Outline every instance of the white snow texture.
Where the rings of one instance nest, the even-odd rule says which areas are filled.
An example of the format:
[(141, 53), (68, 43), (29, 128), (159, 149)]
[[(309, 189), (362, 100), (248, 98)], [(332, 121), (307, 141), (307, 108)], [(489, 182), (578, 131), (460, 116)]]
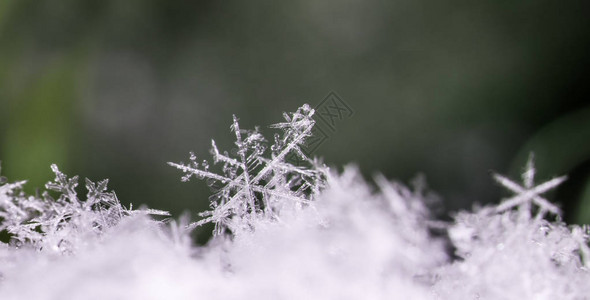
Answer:
[[(566, 179), (562, 176), (535, 186), (533, 157), (526, 165), (522, 185), (498, 174), (493, 178), (515, 195), (494, 205), (457, 213), (451, 223), (432, 220), (426, 204), (434, 199), (419, 182), (411, 189), (380, 176), (375, 178), (375, 185), (365, 182), (357, 169), (349, 165), (339, 174), (331, 171), (319, 161), (308, 159), (302, 150), (314, 124), (314, 110), (305, 104), (294, 113), (284, 115), (285, 122), (272, 126), (281, 130), (270, 146), (259, 130), (242, 130), (235, 115), (231, 128), (236, 137), (236, 148), (232, 153), (222, 152), (212, 143), (213, 165), (198, 161), (192, 152), (189, 164), (169, 163), (185, 173), (183, 181), (196, 177), (215, 187), (210, 210), (201, 214), (202, 220), (190, 224), (183, 219), (155, 221), (149, 215), (168, 215), (162, 211), (146, 209), (134, 210), (122, 207), (113, 191), (108, 193), (106, 180), (95, 183), (86, 179), (87, 196), (83, 199), (76, 193), (77, 177), (69, 178), (52, 165), (56, 178), (42, 195), (27, 195), (21, 191), (24, 182), (9, 183), (0, 179), (0, 230), (11, 238), (9, 244), (0, 243), (0, 299), (590, 299), (590, 264), (589, 231), (587, 226), (567, 225), (560, 221), (558, 207), (541, 196)], [(215, 223), (214, 236), (206, 246), (195, 246), (189, 236), (191, 229), (209, 222)], [(294, 155), (298, 163), (290, 160)]]

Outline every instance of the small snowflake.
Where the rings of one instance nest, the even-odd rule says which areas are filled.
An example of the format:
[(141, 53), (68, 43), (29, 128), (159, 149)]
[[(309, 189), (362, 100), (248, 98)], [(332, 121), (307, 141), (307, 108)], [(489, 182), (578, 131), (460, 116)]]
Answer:
[(540, 195), (556, 187), (566, 180), (566, 176), (557, 177), (538, 185), (534, 185), (535, 168), (534, 163), (534, 157), (531, 153), (527, 162), (525, 172), (522, 174), (523, 186), (499, 174), (494, 174), (494, 179), (503, 186), (516, 194), (516, 195), (508, 199), (502, 201), (496, 208), (496, 212), (503, 212), (515, 208), (519, 209), (521, 216), (530, 217), (532, 209), (531, 204), (535, 204), (538, 208), (536, 217), (539, 218), (543, 217), (545, 213), (549, 212), (559, 216), (561, 212), (559, 208)]

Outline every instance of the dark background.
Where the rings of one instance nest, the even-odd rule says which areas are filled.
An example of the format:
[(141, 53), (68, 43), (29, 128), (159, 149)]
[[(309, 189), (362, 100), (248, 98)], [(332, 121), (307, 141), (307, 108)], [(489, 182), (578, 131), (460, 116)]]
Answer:
[(183, 1), (161, 0), (94, 1), (66, 0), (1, 0), (0, 5), (0, 156), (3, 174), (13, 180), (27, 179), (30, 192), (52, 178), (49, 165), (56, 162), (65, 173), (98, 180), (107, 177), (122, 202), (170, 210), (176, 217), (185, 210), (194, 214), (207, 206), (208, 187), (202, 182), (180, 183), (180, 173), (164, 164), (168, 161), (188, 161), (188, 151), (194, 150), (201, 159), (209, 157), (210, 138), (215, 138), (222, 149), (231, 149), (232, 135), (229, 131), (232, 112), (238, 115), (244, 128), (259, 125), (268, 132), (267, 125), (281, 121), (282, 111), (293, 111), (303, 103), (318, 105), (332, 90), (355, 111), (352, 117), (343, 118), (314, 153), (336, 168), (356, 162), (368, 179), (377, 172), (407, 183), (418, 172), (425, 174), (430, 187), (441, 196), (447, 212), (492, 201), (508, 195), (490, 179), (490, 170), (517, 177), (530, 150), (537, 154), (538, 181), (568, 172), (571, 179), (556, 192), (568, 221), (590, 223), (590, 107), (589, 103), (590, 3), (586, 1), (353, 1)]

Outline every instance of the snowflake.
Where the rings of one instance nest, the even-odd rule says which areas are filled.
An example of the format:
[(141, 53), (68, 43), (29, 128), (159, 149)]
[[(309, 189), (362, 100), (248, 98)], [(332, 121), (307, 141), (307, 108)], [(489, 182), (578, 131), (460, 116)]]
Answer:
[[(306, 104), (291, 114), (284, 113), (285, 122), (270, 126), (283, 131), (283, 135), (275, 134), (274, 141), (268, 152), (266, 140), (257, 128), (250, 130), (240, 129), (238, 119), (234, 114), (231, 129), (235, 135), (236, 150), (231, 152), (236, 156), (232, 157), (226, 152), (220, 152), (214, 140), (212, 142), (213, 163), (223, 165), (220, 174), (209, 171), (209, 163), (205, 160), (199, 163), (194, 153), (190, 154), (190, 164), (168, 162), (168, 164), (181, 170), (186, 174), (181, 180), (188, 181), (193, 175), (199, 179), (205, 179), (210, 183), (218, 183), (222, 185), (211, 198), (211, 210), (200, 213), (203, 219), (188, 226), (192, 228), (211, 222), (216, 225), (215, 234), (220, 234), (227, 229), (250, 227), (253, 219), (259, 217), (278, 218), (280, 210), (286, 205), (302, 206), (308, 204), (323, 187), (327, 170), (322, 164), (307, 157), (301, 149), (311, 132), (315, 122), (312, 118), (315, 111)], [(287, 161), (288, 156), (294, 154), (299, 161), (305, 162), (304, 166), (297, 166)]]
[(525, 172), (522, 174), (523, 186), (522, 186), (507, 178), (498, 174), (494, 174), (494, 179), (503, 186), (517, 195), (503, 201), (496, 208), (496, 212), (503, 212), (514, 208), (518, 208), (521, 216), (526, 218), (530, 217), (533, 203), (538, 207), (536, 218), (542, 218), (545, 213), (549, 212), (559, 216), (561, 212), (559, 208), (540, 195), (556, 187), (566, 180), (566, 176), (557, 177), (538, 185), (534, 185), (535, 170), (534, 161), (534, 157), (531, 153), (527, 162)]

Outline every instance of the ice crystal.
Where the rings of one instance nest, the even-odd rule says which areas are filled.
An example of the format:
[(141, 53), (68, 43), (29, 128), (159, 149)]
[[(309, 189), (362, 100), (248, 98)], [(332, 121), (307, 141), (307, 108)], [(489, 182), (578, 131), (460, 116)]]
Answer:
[(590, 248), (588, 244), (590, 241), (590, 227), (587, 225), (578, 226), (580, 225), (571, 225), (571, 237), (575, 242), (575, 243), (578, 248), (579, 253), (583, 263), (586, 268), (590, 269)]
[(439, 280), (433, 288), (440, 299), (582, 299), (590, 293), (587, 283), (590, 278), (590, 274), (585, 266), (587, 262), (584, 257), (588, 247), (588, 240), (576, 225), (570, 229), (563, 222), (552, 222), (537, 218), (523, 219), (518, 211), (506, 211), (502, 213), (490, 213), (485, 209), (474, 213), (464, 212), (458, 215), (455, 222), (449, 229), (449, 235), (460, 259), (435, 271)]
[[(45, 185), (47, 189), (41, 196), (26, 196), (22, 191), (23, 182), (0, 186), (0, 215), (2, 219), (0, 230), (6, 230), (11, 236), (12, 242), (18, 245), (29, 245), (39, 249), (52, 250), (58, 252), (74, 252), (79, 241), (83, 241), (89, 235), (99, 236), (105, 229), (115, 226), (122, 218), (135, 214), (168, 215), (167, 212), (156, 210), (136, 210), (128, 209), (121, 205), (115, 193), (107, 191), (108, 180), (103, 180), (95, 183), (86, 178), (86, 186), (87, 192), (86, 199), (82, 200), (77, 194), (78, 176), (69, 178), (59, 170), (56, 165), (50, 166), (55, 175), (55, 179)], [(53, 197), (49, 191), (57, 193), (57, 198)]]
[[(221, 187), (211, 198), (211, 210), (201, 213), (203, 219), (190, 225), (194, 227), (211, 222), (215, 224), (215, 234), (219, 234), (228, 229), (233, 230), (251, 226), (252, 220), (261, 217), (272, 219), (278, 217), (284, 206), (303, 207), (317, 196), (324, 183), (326, 171), (320, 163), (307, 157), (301, 149), (311, 132), (315, 122), (312, 118), (314, 110), (306, 103), (293, 113), (284, 115), (285, 122), (270, 126), (282, 130), (282, 135), (275, 134), (273, 143), (268, 151), (267, 141), (257, 128), (253, 130), (240, 129), (238, 118), (234, 115), (231, 130), (235, 135), (235, 149), (233, 157), (226, 152), (220, 152), (214, 140), (212, 142), (213, 163), (222, 165), (221, 175), (209, 170), (209, 163), (205, 160), (200, 163), (194, 153), (190, 154), (190, 163), (168, 163), (184, 172), (183, 181), (187, 181), (193, 176), (199, 179), (205, 179), (212, 183), (221, 183)], [(306, 163), (298, 167), (287, 160), (289, 155), (296, 155), (298, 160)]]
[(38, 239), (40, 234), (34, 230), (34, 226), (23, 225), (40, 214), (46, 209), (46, 205), (39, 198), (32, 196), (28, 196), (21, 190), (26, 181), (21, 181), (13, 183), (8, 183), (0, 185), (0, 231), (7, 231), (19, 237), (29, 236), (32, 239)]

